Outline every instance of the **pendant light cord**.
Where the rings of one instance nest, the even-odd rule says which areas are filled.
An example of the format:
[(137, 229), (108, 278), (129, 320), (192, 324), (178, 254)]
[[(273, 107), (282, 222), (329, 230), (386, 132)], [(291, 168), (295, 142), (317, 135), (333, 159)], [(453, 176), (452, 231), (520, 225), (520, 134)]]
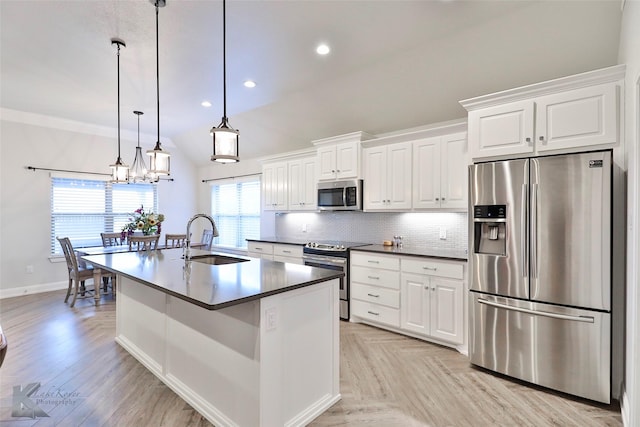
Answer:
[(117, 96), (118, 104), (117, 108), (118, 116), (117, 124), (118, 122), (118, 162), (121, 158), (120, 143), (120, 126), (121, 128), (120, 121), (120, 44), (116, 42), (117, 48), (117, 91), (118, 95)]
[(226, 107), (227, 103), (226, 90), (226, 0), (223, 0), (223, 113), (225, 124), (227, 120)]
[(157, 127), (158, 145), (160, 141), (160, 116), (159, 85), (159, 26), (158, 21), (159, 11), (158, 0), (156, 0), (156, 51), (157, 53), (156, 58), (156, 62), (157, 70), (156, 68), (157, 86)]

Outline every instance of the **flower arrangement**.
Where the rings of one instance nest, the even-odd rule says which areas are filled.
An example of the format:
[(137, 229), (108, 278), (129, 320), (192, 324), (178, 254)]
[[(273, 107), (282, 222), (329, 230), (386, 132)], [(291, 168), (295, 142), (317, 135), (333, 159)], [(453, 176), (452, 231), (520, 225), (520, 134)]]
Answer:
[(152, 212), (145, 212), (144, 207), (142, 206), (133, 212), (129, 218), (130, 222), (123, 227), (122, 232), (123, 238), (127, 235), (132, 235), (136, 231), (141, 231), (145, 235), (160, 234), (161, 230), (161, 224), (165, 218), (163, 214), (155, 214)]

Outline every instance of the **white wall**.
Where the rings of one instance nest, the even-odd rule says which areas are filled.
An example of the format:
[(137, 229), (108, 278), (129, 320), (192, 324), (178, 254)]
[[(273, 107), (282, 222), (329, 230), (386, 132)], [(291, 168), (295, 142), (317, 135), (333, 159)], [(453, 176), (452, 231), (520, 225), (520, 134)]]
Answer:
[[(96, 127), (69, 121), (34, 116), (3, 110), (0, 128), (0, 298), (47, 290), (66, 286), (67, 276), (66, 264), (50, 262), (50, 181), (48, 171), (28, 171), (25, 166), (106, 173), (110, 172), (109, 165), (115, 161), (117, 156), (116, 130)], [(171, 162), (173, 182), (163, 181), (159, 183), (159, 212), (165, 214), (167, 219), (163, 224), (163, 232), (184, 232), (188, 218), (194, 213), (196, 204), (197, 174), (195, 167), (173, 147), (162, 145), (172, 153)], [(126, 163), (131, 164), (135, 151), (135, 136), (127, 135), (127, 139), (122, 138), (122, 157)], [(144, 150), (152, 147), (152, 142), (140, 138)], [(33, 273), (25, 272), (28, 265), (33, 266)]]
[(640, 426), (640, 369), (638, 363), (640, 359), (640, 273), (638, 263), (640, 256), (640, 173), (640, 143), (639, 139), (640, 117), (640, 27), (640, 0), (627, 0), (624, 4), (623, 18), (620, 41), (619, 62), (626, 64), (625, 99), (625, 134), (627, 173), (627, 249), (626, 316), (625, 392), (622, 399), (623, 420), (626, 426)]

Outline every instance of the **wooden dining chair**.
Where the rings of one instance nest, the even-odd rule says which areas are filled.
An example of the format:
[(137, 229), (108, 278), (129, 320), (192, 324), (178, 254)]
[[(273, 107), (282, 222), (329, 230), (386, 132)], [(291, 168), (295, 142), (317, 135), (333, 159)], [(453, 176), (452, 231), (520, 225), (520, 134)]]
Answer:
[(104, 247), (113, 246), (118, 246), (123, 244), (123, 242), (122, 233), (118, 232), (113, 232), (115, 233), (100, 233), (102, 241), (102, 243)]
[[(88, 266), (80, 263), (71, 243), (69, 238), (57, 238), (62, 248), (67, 265), (69, 277), (69, 281), (67, 293), (64, 302), (67, 303), (73, 289), (73, 298), (70, 307), (74, 307), (77, 298), (95, 297), (95, 287), (101, 285), (94, 283), (94, 289), (87, 289), (85, 285), (86, 280), (94, 280), (94, 270), (92, 266)], [(116, 281), (115, 274), (103, 270), (102, 277), (111, 278), (112, 288), (115, 296), (115, 285)]]
[(186, 240), (186, 234), (166, 234), (165, 237), (165, 248), (179, 248), (183, 246), (185, 244)]
[(133, 235), (129, 237), (129, 250), (132, 251), (155, 250), (158, 248), (158, 244), (160, 236), (159, 233), (155, 235), (141, 236), (137, 236)]
[(210, 250), (211, 248), (213, 237), (213, 230), (208, 229), (204, 229), (203, 232), (201, 240), (202, 248), (205, 249)]

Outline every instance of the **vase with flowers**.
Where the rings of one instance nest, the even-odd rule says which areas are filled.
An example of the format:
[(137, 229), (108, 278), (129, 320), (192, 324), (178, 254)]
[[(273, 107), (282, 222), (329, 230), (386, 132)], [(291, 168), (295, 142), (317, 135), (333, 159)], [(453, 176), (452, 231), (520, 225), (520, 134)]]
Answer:
[(163, 214), (156, 214), (152, 212), (145, 212), (144, 208), (142, 205), (140, 208), (134, 211), (129, 219), (130, 222), (125, 225), (122, 230), (122, 237), (124, 238), (133, 234), (137, 231), (140, 231), (144, 235), (160, 234), (161, 230), (161, 224), (165, 218)]

